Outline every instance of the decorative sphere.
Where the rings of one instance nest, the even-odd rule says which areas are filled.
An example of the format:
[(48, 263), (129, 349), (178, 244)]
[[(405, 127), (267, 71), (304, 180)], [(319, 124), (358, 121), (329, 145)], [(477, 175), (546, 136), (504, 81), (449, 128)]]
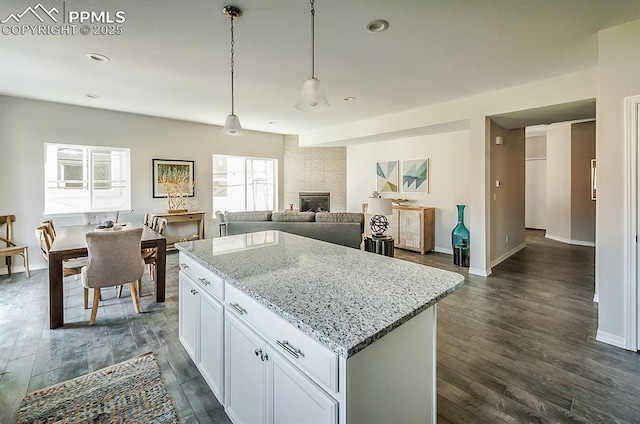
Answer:
[(375, 215), (371, 217), (370, 223), (371, 229), (373, 234), (378, 236), (382, 235), (387, 230), (388, 226), (388, 221), (385, 215)]

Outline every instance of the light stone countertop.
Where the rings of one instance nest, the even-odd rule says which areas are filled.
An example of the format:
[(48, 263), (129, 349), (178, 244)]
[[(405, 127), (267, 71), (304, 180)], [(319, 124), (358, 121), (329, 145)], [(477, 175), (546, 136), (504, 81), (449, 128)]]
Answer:
[(303, 332), (343, 357), (350, 357), (462, 286), (465, 278), (459, 274), (338, 245), (277, 231), (265, 231), (254, 233), (179, 243), (175, 244), (179, 250), (262, 304)]

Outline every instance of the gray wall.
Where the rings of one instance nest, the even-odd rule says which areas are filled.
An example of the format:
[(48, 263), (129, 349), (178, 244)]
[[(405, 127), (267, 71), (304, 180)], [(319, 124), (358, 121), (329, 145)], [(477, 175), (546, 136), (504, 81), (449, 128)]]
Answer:
[[(490, 264), (493, 266), (523, 247), (525, 243), (525, 128), (509, 130), (503, 128), (491, 121), (490, 128), (490, 181), (491, 187), (490, 210)], [(494, 141), (496, 136), (503, 136), (503, 145), (496, 145)], [(496, 188), (496, 181), (501, 181), (501, 186)]]
[(586, 122), (571, 125), (571, 241), (595, 242), (596, 202), (591, 199), (591, 160), (595, 158), (595, 122)]
[[(0, 96), (0, 180), (2, 184), (0, 191), (0, 214), (16, 214), (14, 239), (19, 243), (28, 245), (31, 265), (35, 267), (45, 267), (45, 262), (35, 242), (34, 229), (43, 219), (44, 142), (131, 148), (132, 198), (132, 214), (121, 215), (121, 221), (142, 221), (144, 213), (167, 211), (166, 199), (152, 199), (152, 158), (195, 160), (196, 196), (188, 201), (189, 210), (206, 210), (206, 237), (213, 237), (217, 232), (217, 227), (211, 218), (212, 206), (212, 153), (277, 158), (282, 165), (283, 157), (283, 136), (249, 131), (242, 138), (223, 136), (220, 127), (174, 120), (31, 100)], [(81, 216), (54, 216), (55, 225), (71, 225), (81, 223)], [(278, 193), (282, 193), (283, 173), (280, 165)], [(4, 263), (0, 268), (0, 273), (5, 272)]]

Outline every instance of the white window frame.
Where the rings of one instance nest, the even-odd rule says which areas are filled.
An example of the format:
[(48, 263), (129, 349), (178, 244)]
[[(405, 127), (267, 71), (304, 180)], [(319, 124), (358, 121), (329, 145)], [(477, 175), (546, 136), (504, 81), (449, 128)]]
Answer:
[(248, 211), (248, 193), (249, 191), (247, 185), (247, 161), (258, 160), (270, 161), (273, 165), (273, 203), (269, 209), (272, 210), (277, 210), (278, 200), (278, 158), (258, 157), (218, 154), (212, 154), (212, 200), (213, 210), (221, 210), (221, 208), (216, 205), (215, 186), (216, 175), (215, 170), (216, 169), (215, 160), (220, 157), (243, 159), (244, 163), (243, 171), (244, 175), (244, 211)]
[[(122, 211), (131, 210), (131, 187), (132, 183), (131, 166), (131, 153), (129, 148), (102, 146), (95, 146), (52, 143), (44, 143), (44, 215), (50, 216), (74, 214), (88, 212), (96, 212), (117, 210)], [(94, 165), (94, 157), (97, 151), (104, 151), (107, 150), (124, 154), (125, 161), (124, 170), (124, 179), (113, 179), (113, 173), (108, 182), (110, 188), (100, 189), (95, 189)], [(48, 153), (51, 148), (57, 149), (61, 148), (78, 149), (83, 149), (82, 160), (83, 174), (78, 187), (70, 188), (64, 187), (67, 182), (59, 176), (58, 168), (60, 165), (58, 157), (50, 158)], [(56, 190), (86, 190), (86, 195), (78, 196), (78, 200), (88, 204), (82, 207), (72, 206), (65, 208), (55, 203), (55, 197)], [(106, 194), (110, 191), (115, 192), (114, 186), (118, 186), (124, 193), (116, 198), (121, 199), (119, 207), (115, 208), (96, 207), (97, 193)], [(50, 167), (55, 167), (55, 179), (50, 179), (52, 171)], [(66, 199), (72, 203), (72, 195)], [(49, 162), (55, 160), (55, 165)]]

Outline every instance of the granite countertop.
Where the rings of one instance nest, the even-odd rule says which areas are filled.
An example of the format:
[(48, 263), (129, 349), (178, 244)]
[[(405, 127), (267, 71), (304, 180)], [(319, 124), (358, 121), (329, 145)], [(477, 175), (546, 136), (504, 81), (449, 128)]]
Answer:
[(278, 231), (266, 231), (254, 233), (178, 243), (176, 247), (230, 284), (238, 288), (311, 337), (343, 357), (351, 356), (434, 304), (463, 285), (464, 277), (459, 274), (388, 257)]

